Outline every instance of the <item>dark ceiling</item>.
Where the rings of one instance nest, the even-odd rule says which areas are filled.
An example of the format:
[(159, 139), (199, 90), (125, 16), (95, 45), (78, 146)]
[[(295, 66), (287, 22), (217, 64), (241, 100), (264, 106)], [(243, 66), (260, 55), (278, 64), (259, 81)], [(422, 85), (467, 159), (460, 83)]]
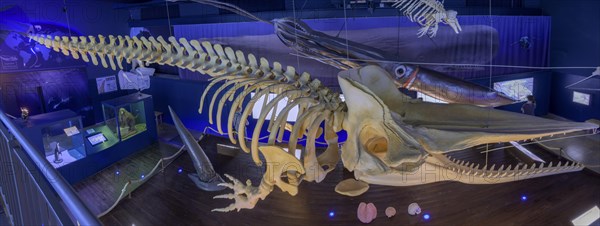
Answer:
[[(395, 16), (399, 15), (399, 11), (391, 6), (393, 0), (344, 0), (321, 0), (261, 0), (257, 1), (243, 0), (222, 0), (221, 2), (230, 3), (254, 14), (259, 17), (267, 20), (291, 16), (295, 11), (300, 19), (336, 18), (344, 17), (347, 12), (349, 17), (374, 17)], [(188, 1), (174, 2), (168, 1), (168, 14), (172, 24), (193, 24), (249, 21), (249, 19), (238, 16), (226, 10), (218, 9), (214, 7)], [(114, 9), (128, 10), (132, 16), (130, 26), (152, 26), (158, 24), (164, 24), (167, 17), (167, 8), (164, 0), (96, 0), (114, 3)], [(540, 0), (493, 0), (492, 4), (495, 15), (541, 15)], [(444, 0), (445, 9), (453, 9), (459, 11), (463, 15), (488, 15), (490, 0)], [(347, 6), (344, 12), (344, 3)]]

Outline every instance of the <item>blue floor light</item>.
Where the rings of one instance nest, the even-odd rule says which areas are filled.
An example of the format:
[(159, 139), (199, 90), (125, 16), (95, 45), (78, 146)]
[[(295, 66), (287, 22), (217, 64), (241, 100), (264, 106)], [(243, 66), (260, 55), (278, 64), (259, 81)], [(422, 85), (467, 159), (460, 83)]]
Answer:
[(423, 217), (424, 220), (429, 220), (430, 218), (430, 214), (424, 214)]
[(335, 216), (335, 212), (334, 211), (330, 211), (329, 213), (329, 217), (332, 218)]
[(115, 173), (116, 175), (120, 175), (120, 171), (118, 169)]
[(527, 201), (527, 196), (523, 195), (521, 197), (521, 201)]
[(145, 175), (143, 173), (141, 176), (141, 179), (144, 179), (145, 177)]
[(183, 168), (179, 167), (181, 168), (178, 168), (178, 172), (177, 170), (178, 174), (181, 174), (183, 172)]

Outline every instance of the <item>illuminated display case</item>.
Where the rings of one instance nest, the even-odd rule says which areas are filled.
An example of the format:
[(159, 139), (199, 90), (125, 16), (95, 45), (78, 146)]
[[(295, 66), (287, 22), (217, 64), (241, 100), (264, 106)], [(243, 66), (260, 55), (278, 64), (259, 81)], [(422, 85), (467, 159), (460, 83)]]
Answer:
[(83, 142), (82, 127), (80, 116), (77, 116), (72, 118), (64, 119), (48, 125), (42, 128), (42, 140), (46, 157), (49, 162), (56, 168), (63, 166), (84, 158), (86, 155), (85, 146)]
[(71, 110), (61, 110), (58, 111), (31, 116), (26, 120), (20, 119), (15, 119), (16, 124), (19, 125), (23, 133), (27, 136), (31, 143), (37, 146), (39, 151), (44, 153), (48, 161), (53, 167), (58, 168), (65, 166), (82, 159), (86, 158), (86, 147), (84, 143), (84, 134), (82, 126), (81, 117)]
[[(112, 100), (103, 102), (102, 105), (104, 116), (105, 124), (109, 129), (111, 133), (121, 141), (129, 139), (147, 130), (145, 108), (143, 99), (147, 98), (148, 95), (144, 94), (134, 94)], [(93, 137), (91, 142), (103, 140), (101, 137)]]
[[(87, 152), (87, 157), (66, 166), (58, 169), (65, 178), (72, 184), (80, 181), (94, 174), (116, 162), (133, 154), (156, 142), (157, 136), (152, 96), (145, 94), (134, 93), (129, 95), (119, 97), (101, 102), (103, 114), (105, 118), (98, 124), (85, 128), (80, 131), (83, 143)], [(120, 121), (119, 118), (119, 112), (123, 113)]]

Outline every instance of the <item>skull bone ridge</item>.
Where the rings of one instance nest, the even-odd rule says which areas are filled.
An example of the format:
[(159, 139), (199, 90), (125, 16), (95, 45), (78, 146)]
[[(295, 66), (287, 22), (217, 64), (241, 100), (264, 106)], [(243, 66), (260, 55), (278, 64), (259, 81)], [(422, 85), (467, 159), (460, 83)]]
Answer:
[(406, 96), (398, 96), (396, 88), (389, 78), (382, 79), (382, 75), (391, 76), (380, 67), (374, 66), (368, 66), (345, 71), (339, 73), (338, 78), (345, 97), (348, 110), (343, 126), (349, 136), (342, 148), (342, 158), (344, 165), (348, 170), (370, 175), (378, 175), (391, 170), (398, 171), (409, 171), (422, 164), (426, 154), (420, 146), (418, 141), (412, 136), (410, 127), (396, 121), (401, 119), (396, 113), (389, 110), (384, 99), (400, 104), (399, 98), (411, 99)]

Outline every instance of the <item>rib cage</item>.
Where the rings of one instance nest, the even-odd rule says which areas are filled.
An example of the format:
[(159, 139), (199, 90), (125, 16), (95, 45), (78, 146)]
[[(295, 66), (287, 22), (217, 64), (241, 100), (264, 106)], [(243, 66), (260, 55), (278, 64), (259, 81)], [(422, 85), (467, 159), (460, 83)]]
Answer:
[[(201, 43), (196, 40), (189, 41), (184, 38), (169, 37), (168, 42), (160, 36), (156, 38), (112, 36), (108, 36), (108, 44), (105, 36), (98, 35), (98, 41), (92, 36), (67, 37), (32, 35), (32, 39), (57, 52), (78, 59), (108, 68), (123, 69), (122, 61), (129, 63), (135, 60), (143, 62), (147, 65), (154, 63), (173, 66), (210, 75), (213, 79), (202, 95), (199, 108), (200, 114), (209, 90), (220, 82), (224, 81), (213, 95), (209, 107), (209, 121), (213, 125), (213, 108), (220, 93), (225, 91), (218, 103), (216, 122), (218, 130), (222, 134), (221, 115), (226, 102), (234, 101), (228, 114), (227, 135), (234, 144), (239, 140), (241, 148), (246, 152), (251, 152), (256, 165), (262, 164), (258, 155), (258, 138), (267, 113), (276, 106), (277, 100), (284, 97), (288, 97), (288, 107), (284, 108), (277, 117), (271, 117), (269, 125), (269, 145), (273, 145), (277, 139), (281, 142), (285, 128), (287, 115), (293, 106), (299, 106), (300, 110), (297, 121), (294, 125), (290, 139), (290, 150), (295, 150), (297, 140), (301, 138), (308, 127), (320, 127), (321, 122), (325, 121), (325, 131), (340, 131), (345, 107), (338, 94), (323, 86), (318, 79), (312, 79), (308, 73), (298, 74), (293, 66), (287, 66), (285, 70), (279, 62), (270, 63), (265, 57), (258, 60), (253, 54), (248, 54), (205, 41)], [(246, 121), (256, 101), (271, 92), (279, 96), (263, 106), (256, 128), (253, 132), (251, 147), (246, 147), (245, 134)], [(233, 130), (233, 119), (236, 109), (243, 106), (243, 102), (252, 91), (256, 93), (244, 109), (238, 129), (237, 141)], [(301, 154), (306, 164), (315, 164), (314, 142), (317, 134), (310, 133), (307, 138), (307, 143), (313, 145)], [(335, 151), (337, 155), (337, 137), (327, 142), (335, 145)]]

